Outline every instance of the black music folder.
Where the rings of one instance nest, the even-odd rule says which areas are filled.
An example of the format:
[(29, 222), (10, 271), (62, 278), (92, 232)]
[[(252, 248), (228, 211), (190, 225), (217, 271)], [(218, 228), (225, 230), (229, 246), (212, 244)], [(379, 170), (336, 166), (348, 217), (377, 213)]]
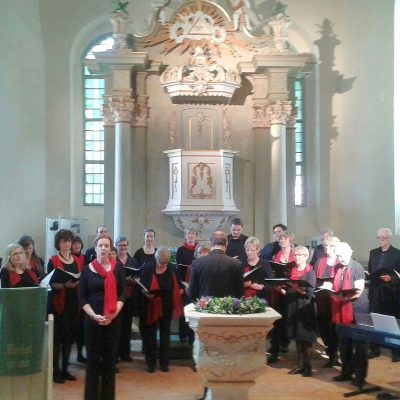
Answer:
[(47, 287), (51, 286), (52, 283), (59, 283), (64, 284), (68, 282), (68, 281), (75, 282), (79, 280), (81, 275), (80, 273), (76, 274), (63, 270), (59, 268), (56, 268), (47, 275), (42, 278), (41, 279), (40, 286), (43, 287)]
[(286, 263), (288, 264), (275, 262), (273, 261), (269, 261), (272, 270), (277, 278), (286, 278), (290, 275), (290, 271), (291, 269), (295, 264), (294, 262)]
[(266, 274), (265, 275), (265, 270), (260, 267), (262, 266), (259, 266), (243, 274), (243, 281), (250, 281), (254, 283), (256, 283), (263, 284)]
[(306, 288), (312, 287), (312, 285), (307, 281), (303, 280), (299, 280), (283, 278), (267, 278), (263, 280), (272, 286), (281, 286), (285, 285), (286, 286), (290, 283), (296, 283), (299, 287)]

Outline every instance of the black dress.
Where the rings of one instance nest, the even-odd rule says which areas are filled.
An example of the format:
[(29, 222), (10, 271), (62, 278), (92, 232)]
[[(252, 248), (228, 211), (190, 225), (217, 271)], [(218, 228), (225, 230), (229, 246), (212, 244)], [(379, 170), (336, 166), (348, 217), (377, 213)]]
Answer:
[(32, 273), (25, 271), (21, 274), (18, 274), (19, 280), (20, 278), (19, 282), (14, 285), (12, 285), (10, 278), (10, 274), (16, 274), (16, 272), (11, 272), (9, 271), (5, 268), (1, 268), (0, 271), (0, 287), (3, 288), (12, 288), (33, 287), (37, 287), (38, 285), (38, 281), (33, 278)]
[(306, 292), (303, 296), (293, 289), (288, 287), (286, 290), (287, 294), (284, 296), (286, 321), (285, 332), (285, 336), (289, 339), (294, 339), (297, 341), (312, 343), (317, 339), (317, 323), (314, 298), (314, 291), (316, 280), (315, 271), (311, 269), (309, 271), (304, 273), (299, 279), (306, 281), (311, 285), (306, 290)]
[(143, 249), (144, 248), (139, 248), (134, 254), (133, 258), (135, 258), (139, 267), (142, 267), (145, 263), (153, 261), (155, 261), (155, 253), (157, 250), (157, 248), (156, 247), (153, 254), (146, 254)]
[[(143, 334), (143, 342), (146, 360), (150, 373), (154, 371), (157, 359), (157, 353), (159, 353), (160, 362), (160, 366), (162, 370), (168, 370), (169, 364), (170, 328), (174, 307), (174, 303), (173, 299), (174, 293), (174, 275), (177, 282), (175, 267), (171, 264), (168, 264), (168, 267), (164, 273), (158, 275), (155, 271), (156, 267), (156, 261), (145, 264), (141, 272), (140, 281), (146, 288), (150, 289), (153, 277), (155, 275), (161, 292), (157, 295), (161, 297), (162, 311), (162, 315), (157, 322), (150, 324), (147, 321), (149, 301), (143, 294), (142, 298), (141, 309), (141, 314)], [(157, 350), (157, 333), (158, 329), (160, 339), (159, 352)]]
[[(85, 400), (90, 400), (107, 399), (111, 400), (115, 399), (115, 365), (119, 334), (120, 324), (120, 313), (108, 326), (102, 326), (91, 319), (86, 313), (85, 318), (86, 348), (87, 350), (87, 363), (85, 387)], [(81, 308), (86, 304), (90, 304), (94, 312), (103, 316), (104, 298), (104, 278), (98, 274), (90, 270), (89, 266), (85, 266), (82, 270), (79, 293)], [(117, 287), (117, 301), (124, 301), (125, 297), (124, 293), (125, 289), (125, 275), (122, 269), (117, 265), (114, 271)]]
[[(177, 248), (176, 259), (177, 264), (176, 268), (177, 274), (179, 281), (190, 283), (190, 277), (191, 265), (194, 259), (195, 245), (193, 248), (189, 248), (188, 245), (184, 245)], [(195, 335), (193, 330), (191, 329), (186, 321), (183, 315), (179, 320), (179, 333), (180, 341), (184, 343), (187, 339), (189, 345), (193, 344)], [(185, 292), (183, 295), (183, 300), (184, 306), (192, 303), (189, 297)]]
[[(139, 314), (139, 308), (138, 303), (139, 299), (137, 286), (127, 280), (126, 285), (124, 306), (121, 311), (121, 320), (120, 337), (118, 349), (118, 356), (125, 361), (130, 361), (130, 353), (131, 331), (133, 316)], [(138, 269), (138, 265), (136, 260), (128, 254), (125, 265), (117, 258), (117, 263), (122, 269), (125, 267)], [(126, 270), (126, 275), (134, 277), (139, 275), (139, 271), (136, 272), (132, 270)]]
[[(50, 305), (51, 311), (54, 315), (54, 343), (53, 362), (54, 376), (58, 378), (62, 375), (68, 374), (69, 357), (72, 343), (76, 342), (79, 323), (79, 312), (78, 289), (74, 288), (52, 289), (50, 296)], [(75, 274), (79, 273), (79, 267), (75, 261), (69, 265), (61, 262), (65, 271)], [(57, 256), (52, 256), (49, 261), (47, 268), (49, 274), (55, 267), (54, 261), (60, 262)], [(60, 310), (58, 300), (61, 292), (63, 292), (64, 301), (60, 302), (64, 304)], [(59, 363), (60, 356), (61, 358), (61, 370)]]

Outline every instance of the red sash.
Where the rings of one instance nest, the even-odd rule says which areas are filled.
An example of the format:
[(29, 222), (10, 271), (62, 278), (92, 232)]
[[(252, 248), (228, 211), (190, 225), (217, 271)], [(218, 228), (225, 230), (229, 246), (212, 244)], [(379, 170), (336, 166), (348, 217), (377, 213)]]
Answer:
[[(17, 286), (20, 283), (21, 279), (21, 275), (14, 271), (9, 271), (9, 275), (10, 287), (13, 288)], [(24, 272), (25, 272), (32, 278), (33, 282), (38, 284), (39, 282), (37, 277), (35, 273), (29, 269), (27, 267)]]
[(307, 273), (312, 269), (312, 266), (309, 264), (307, 264), (304, 270), (300, 271), (295, 267), (292, 268), (291, 271), (290, 279), (296, 280), (300, 280), (302, 276), (303, 276)]
[[(53, 290), (53, 298), (52, 300), (53, 308), (56, 314), (59, 315), (63, 312), (65, 304), (65, 288), (61, 288), (63, 289)], [(54, 268), (58, 268), (62, 270), (64, 270), (64, 266), (62, 262), (58, 256), (56, 255), (55, 255), (50, 258), (51, 262), (52, 261)], [(78, 267), (79, 272), (81, 272), (82, 267), (80, 265), (78, 257), (72, 254), (71, 254), (74, 259), (75, 262)], [(77, 290), (77, 288), (74, 289)]]
[[(146, 323), (147, 325), (151, 325), (155, 323), (163, 317), (162, 302), (161, 296), (155, 296), (149, 300)], [(178, 283), (175, 275), (173, 272), (172, 276), (173, 280), (173, 291), (172, 295), (173, 305), (173, 313), (172, 318), (175, 319), (180, 318), (183, 314), (183, 309), (182, 298), (179, 289)], [(155, 290), (153, 291), (160, 290), (159, 284), (155, 272), (152, 276), (152, 279), (150, 287), (150, 291)]]
[[(327, 263), (328, 257), (324, 256), (326, 257), (321, 258), (316, 270), (316, 275), (317, 279), (321, 279), (325, 277), (325, 272), (327, 267)], [(338, 260), (336, 259), (333, 266), (331, 268), (330, 274), (330, 278), (333, 278), (335, 275), (335, 267), (338, 263)]]
[(104, 278), (104, 296), (103, 315), (106, 316), (115, 313), (117, 309), (117, 286), (115, 277), (114, 272), (116, 265), (116, 260), (110, 260), (111, 269), (107, 272), (98, 262), (95, 258), (91, 263), (96, 272), (102, 277)]
[[(351, 300), (343, 301), (332, 296), (331, 298), (332, 310), (332, 322), (337, 323), (350, 324), (353, 320), (353, 308)], [(352, 289), (351, 276), (351, 270), (347, 267), (343, 272), (343, 268), (339, 268), (335, 276), (333, 284), (333, 290), (338, 291), (342, 289)], [(342, 280), (342, 274), (344, 275)]]
[[(273, 260), (275, 262), (282, 263), (281, 258), (283, 255), (283, 253), (281, 249), (279, 252), (274, 255)], [(295, 261), (294, 252), (293, 247), (290, 251), (289, 258), (287, 262), (287, 263)]]

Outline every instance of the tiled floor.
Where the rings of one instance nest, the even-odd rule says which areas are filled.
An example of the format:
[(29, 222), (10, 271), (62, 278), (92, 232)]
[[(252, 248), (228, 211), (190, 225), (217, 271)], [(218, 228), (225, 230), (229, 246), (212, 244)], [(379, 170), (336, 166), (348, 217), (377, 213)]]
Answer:
[[(339, 368), (321, 368), (325, 361), (316, 349), (313, 358), (313, 377), (307, 378), (297, 375), (288, 375), (287, 373), (294, 365), (295, 356), (292, 350), (275, 364), (265, 367), (265, 372), (259, 377), (249, 393), (249, 400), (263, 400), (267, 399), (280, 400), (304, 399), (323, 400), (332, 400), (344, 398), (344, 393), (357, 389), (348, 383), (337, 383), (332, 381), (332, 377), (338, 374)], [(150, 400), (154, 399), (167, 400), (194, 400), (200, 397), (203, 391), (203, 385), (200, 374), (191, 371), (191, 360), (172, 360), (170, 372), (166, 373), (158, 371), (152, 374), (147, 373), (143, 355), (135, 350), (132, 354), (134, 361), (130, 363), (119, 363), (118, 366), (121, 372), (117, 376), (117, 400)], [(376, 359), (371, 360), (369, 366), (368, 383), (381, 386), (385, 390), (400, 394), (400, 363), (392, 363), (390, 357), (384, 355)], [(65, 384), (54, 384), (54, 400), (83, 400), (84, 372), (84, 365), (74, 363), (75, 358), (74, 354), (71, 358), (71, 370), (79, 379), (75, 382), (69, 382)], [(359, 395), (353, 398), (359, 400), (376, 399), (377, 393)]]

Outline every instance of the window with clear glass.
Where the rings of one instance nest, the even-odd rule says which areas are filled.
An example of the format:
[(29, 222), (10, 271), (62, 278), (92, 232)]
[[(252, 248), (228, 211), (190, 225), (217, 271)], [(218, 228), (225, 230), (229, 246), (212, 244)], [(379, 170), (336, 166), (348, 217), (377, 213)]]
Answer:
[[(102, 110), (103, 106), (103, 96), (105, 92), (105, 76), (98, 74), (92, 74), (83, 62), (83, 98), (84, 112), (83, 119), (84, 123), (83, 130), (83, 139), (84, 147), (83, 151), (84, 157), (84, 205), (104, 205), (104, 131)], [(93, 53), (97, 51), (104, 51), (112, 48), (114, 41), (110, 35), (99, 39), (94, 42), (84, 54), (83, 59), (86, 60), (95, 58)]]
[(295, 170), (295, 197), (294, 201), (296, 206), (305, 206), (305, 154), (304, 131), (304, 82), (303, 78), (296, 78), (293, 83), (293, 87), (294, 105), (297, 109), (295, 131), (295, 161), (296, 165)]

